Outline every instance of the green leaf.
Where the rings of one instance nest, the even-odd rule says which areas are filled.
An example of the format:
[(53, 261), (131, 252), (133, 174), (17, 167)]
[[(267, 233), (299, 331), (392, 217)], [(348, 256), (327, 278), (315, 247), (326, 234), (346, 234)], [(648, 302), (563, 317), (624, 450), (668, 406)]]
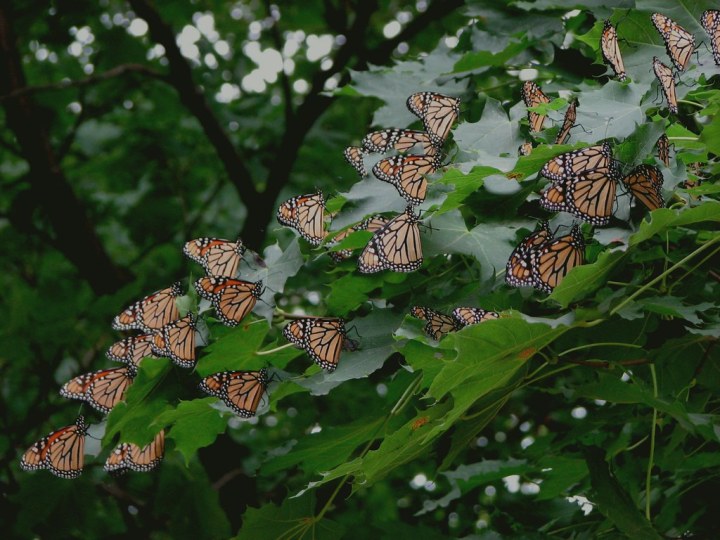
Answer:
[(561, 456), (544, 456), (538, 461), (538, 466), (542, 472), (543, 481), (540, 485), (540, 492), (536, 498), (538, 501), (554, 499), (565, 494), (567, 490), (588, 476), (588, 468), (586, 462), (581, 459), (572, 458)]
[(459, 60), (455, 64), (453, 68), (453, 73), (459, 73), (476, 70), (483, 67), (496, 66), (504, 66), (506, 62), (525, 50), (527, 46), (527, 41), (523, 39), (520, 41), (516, 41), (509, 44), (504, 50), (497, 52), (493, 52), (486, 50), (479, 50), (467, 53)]
[(709, 200), (695, 207), (684, 207), (676, 210), (674, 209), (664, 208), (653, 211), (648, 218), (644, 219), (640, 224), (638, 232), (632, 235), (629, 240), (630, 246), (634, 246), (654, 236), (664, 232), (672, 227), (676, 227), (695, 224), (705, 222), (720, 222), (720, 203), (712, 200)]
[(184, 456), (186, 465), (189, 465), (190, 461), (196, 454), (198, 449), (208, 446), (215, 442), (217, 435), (224, 432), (227, 426), (227, 421), (220, 411), (212, 407), (218, 398), (210, 397), (188, 401), (183, 401), (174, 409), (164, 411), (158, 418), (156, 423), (165, 426), (171, 426), (167, 437), (175, 441), (177, 450)]
[(594, 292), (605, 283), (609, 274), (625, 255), (623, 251), (606, 251), (601, 253), (596, 262), (579, 266), (572, 269), (547, 298), (557, 302), (565, 309), (571, 303), (586, 297)]
[(350, 311), (354, 311), (368, 299), (368, 293), (380, 287), (383, 282), (382, 275), (374, 274), (365, 276), (352, 274), (348, 274), (332, 282), (330, 292), (326, 298), (326, 302), (329, 312), (337, 316), (346, 316)]
[(452, 186), (453, 190), (449, 192), (445, 200), (434, 215), (437, 216), (454, 209), (458, 208), (467, 197), (482, 187), (485, 178), (492, 174), (501, 172), (493, 167), (474, 167), (469, 173), (465, 174), (457, 169), (449, 169), (437, 182), (446, 185)]
[(196, 371), (200, 376), (204, 377), (217, 372), (228, 370), (257, 370), (265, 366), (270, 357), (259, 356), (255, 354), (261, 347), (269, 329), (265, 323), (246, 319), (240, 325), (229, 331), (222, 337), (208, 346), (205, 350), (208, 354), (203, 356), (197, 363)]

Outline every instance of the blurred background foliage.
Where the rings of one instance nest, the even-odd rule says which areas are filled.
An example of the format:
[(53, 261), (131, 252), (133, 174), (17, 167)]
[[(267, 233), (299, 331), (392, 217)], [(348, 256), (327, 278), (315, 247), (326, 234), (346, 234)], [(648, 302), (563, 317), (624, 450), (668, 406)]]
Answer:
[[(680, 88), (681, 114), (670, 118), (657, 95), (649, 59), (666, 54), (648, 16), (661, 10), (707, 41), (697, 19), (713, 3), (661, 0), (494, 2), (476, 0), (241, 2), (218, 1), (14, 1), (0, 5), (0, 101), (5, 127), (0, 135), (0, 216), (2, 304), (0, 483), (7, 534), (18, 537), (291, 538), (605, 537), (717, 537), (719, 336), (717, 140), (718, 70), (704, 45)], [(269, 264), (264, 276), (281, 310), (258, 304), (258, 315), (278, 323), (284, 310), (353, 318), (363, 347), (345, 355), (336, 374), (323, 374), (296, 350), (265, 357), (280, 376), (256, 420), (241, 422), (196, 393), (197, 376), (159, 361), (144, 365), (124, 404), (105, 421), (94, 414), (84, 475), (73, 482), (19, 471), (18, 454), (39, 437), (74, 420), (79, 407), (58, 396), (58, 386), (76, 374), (109, 365), (102, 352), (119, 337), (108, 323), (125, 305), (180, 278), (197, 279), (200, 269), (181, 256), (183, 242), (202, 235), (234, 238), (238, 235)], [(578, 147), (611, 137), (616, 157), (629, 165), (654, 161), (654, 142), (665, 131), (674, 144), (672, 165), (663, 169), (669, 207), (641, 224), (644, 213), (619, 197), (619, 216), (588, 245), (589, 265), (574, 272), (550, 299), (505, 287), (500, 273), (515, 242), (543, 215), (535, 203), (540, 166), (567, 147), (550, 147), (563, 113), (550, 111), (553, 126), (537, 136), (534, 154), (518, 160), (515, 150), (528, 136), (518, 89), (525, 78), (536, 78), (561, 110), (571, 95), (579, 98), (578, 125), (569, 141)], [(337, 266), (275, 223), (276, 204), (291, 196), (322, 188), (335, 211), (334, 231), (375, 212), (399, 211), (404, 205), (393, 188), (374, 179), (359, 181), (341, 153), (373, 127), (407, 127), (414, 121), (403, 105), (408, 94), (435, 89), (462, 98), (461, 120), (446, 148), (448, 165), (428, 193), (425, 267), (414, 275), (358, 275), (351, 260)], [(200, 354), (199, 375), (222, 369), (256, 369), (265, 363), (255, 352), (282, 344), (277, 325), (254, 324), (228, 330), (206, 316), (212, 346)], [(171, 426), (166, 459), (156, 472), (113, 479), (102, 473), (102, 461), (118, 438), (146, 443), (160, 424)], [(466, 303), (505, 312), (508, 317), (449, 336), (438, 346), (423, 336), (419, 322), (405, 316), (413, 303), (447, 310)], [(631, 83), (609, 81), (597, 45), (603, 18), (617, 22)]]

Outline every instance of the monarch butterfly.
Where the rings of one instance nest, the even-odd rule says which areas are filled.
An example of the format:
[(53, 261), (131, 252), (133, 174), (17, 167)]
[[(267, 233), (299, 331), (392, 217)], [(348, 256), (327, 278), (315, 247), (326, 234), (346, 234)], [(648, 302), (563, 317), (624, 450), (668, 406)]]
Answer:
[(189, 313), (186, 317), (179, 319), (168, 324), (155, 333), (152, 345), (152, 350), (156, 355), (170, 357), (175, 364), (184, 368), (193, 368), (196, 362), (195, 347), (195, 318), (193, 313)]
[(685, 70), (695, 49), (695, 41), (693, 35), (668, 17), (659, 13), (653, 13), (652, 18), (653, 24), (661, 35), (664, 41), (668, 55), (677, 69), (681, 71)]
[(531, 142), (525, 141), (527, 142), (522, 143), (518, 149), (518, 151), (519, 155), (524, 156), (528, 156), (532, 153), (533, 147)]
[(308, 317), (295, 320), (288, 324), (283, 330), (283, 335), (287, 340), (303, 349), (321, 367), (331, 372), (335, 370), (339, 361), (340, 354), (345, 345), (346, 337), (346, 332), (343, 318)]
[(435, 155), (437, 151), (433, 145), (430, 136), (424, 131), (392, 128), (383, 130), (371, 132), (364, 137), (361, 144), (364, 150), (370, 152), (384, 153), (392, 149), (401, 152), (405, 152), (409, 150), (417, 144), (421, 145), (423, 150), (423, 154), (430, 156)]
[(651, 211), (664, 206), (664, 200), (662, 194), (663, 177), (662, 173), (657, 167), (650, 165), (639, 165), (621, 180), (630, 189), (634, 196), (638, 199)]
[(137, 374), (137, 369), (132, 365), (116, 368), (106, 369), (88, 373), (75, 377), (63, 385), (60, 391), (61, 396), (71, 399), (77, 399), (85, 401), (98, 411), (107, 414), (118, 403), (122, 400), (126, 390)]
[(564, 153), (557, 156), (546, 163), (541, 170), (540, 174), (552, 180), (557, 181), (567, 180), (582, 173), (595, 171), (604, 172), (610, 172), (612, 164), (612, 150), (608, 142), (603, 143), (603, 144), (589, 147), (574, 151)]
[(671, 113), (677, 114), (678, 110), (674, 76), (672, 70), (661, 62), (657, 57), (653, 57), (653, 70), (660, 84), (663, 93), (668, 104), (668, 107)]
[(253, 282), (229, 278), (204, 277), (195, 282), (195, 288), (200, 296), (211, 301), (218, 317), (225, 325), (233, 327), (243, 320), (248, 313), (253, 309), (258, 299), (262, 296), (264, 290), (263, 281)]
[[(525, 81), (521, 90), (521, 96), (524, 102), (527, 107), (533, 107), (550, 102), (550, 98), (544, 94), (537, 84), (532, 81)], [(531, 132), (538, 132), (543, 128), (543, 124), (546, 116), (532, 111), (528, 111), (528, 118)]]
[(326, 234), (324, 227), (324, 218), (325, 202), (322, 192), (318, 193), (298, 196), (290, 199), (282, 203), (278, 209), (277, 218), (280, 223), (293, 228), (299, 232), (302, 237), (314, 246), (320, 245)]
[(382, 228), (378, 230), (366, 246), (358, 259), (358, 268), (361, 273), (373, 273), (388, 269), (397, 272), (411, 272), (417, 270), (423, 263), (422, 248), (418, 224), (419, 216), (413, 213), (412, 206), (408, 206), (405, 212), (388, 221)]
[(414, 205), (419, 204), (425, 200), (427, 185), (426, 175), (434, 173), (439, 165), (436, 158), (419, 155), (405, 155), (403, 156), (394, 156), (381, 160), (373, 167), (372, 171), (377, 178), (393, 185), (405, 200)]
[(123, 473), (129, 470), (137, 472), (147, 472), (155, 468), (162, 460), (164, 456), (164, 443), (165, 441), (164, 430), (161, 430), (155, 437), (153, 441), (142, 448), (133, 443), (122, 443), (115, 448), (106, 460), (104, 467), (105, 472), (118, 473)]
[[(333, 239), (334, 243), (338, 243), (351, 234), (356, 231), (362, 230), (366, 230), (371, 232), (375, 232), (382, 228), (388, 221), (387, 218), (378, 215), (367, 219), (356, 225), (336, 235)], [(352, 250), (348, 249), (329, 253), (330, 255), (336, 262), (340, 262), (345, 259), (349, 258), (352, 254)]]
[(600, 46), (602, 55), (604, 59), (612, 68), (619, 81), (624, 82), (626, 78), (625, 66), (620, 52), (616, 29), (609, 20), (605, 20), (603, 30), (601, 34)]
[(262, 369), (258, 371), (228, 371), (216, 373), (204, 378), (198, 387), (203, 391), (221, 399), (238, 415), (245, 418), (254, 416), (261, 399), (268, 385), (267, 369)]
[(186, 242), (183, 249), (183, 253), (192, 260), (201, 264), (208, 274), (214, 276), (235, 277), (240, 260), (246, 249), (239, 238), (236, 242), (221, 239), (204, 237), (196, 239)]
[(670, 167), (670, 145), (668, 137), (665, 134), (661, 135), (657, 141), (658, 158), (664, 163), (666, 167)]
[(595, 225), (606, 225), (612, 216), (616, 193), (616, 179), (613, 171), (608, 172), (597, 170), (581, 173), (565, 182), (565, 211)]
[(364, 164), (363, 158), (365, 154), (364, 148), (354, 146), (350, 146), (344, 149), (344, 156), (347, 162), (354, 168), (361, 178), (365, 178), (368, 174)]
[(544, 292), (551, 292), (564, 278), (567, 273), (573, 268), (584, 263), (584, 250), (585, 246), (583, 237), (578, 225), (574, 225), (568, 235), (548, 241), (533, 252), (531, 267), (535, 287)]
[(570, 131), (575, 124), (577, 114), (576, 113), (577, 101), (573, 100), (569, 105), (564, 117), (563, 124), (554, 141), (555, 144), (564, 144), (569, 136), (570, 135)]
[(416, 318), (428, 321), (424, 328), (425, 333), (434, 340), (437, 341), (445, 335), (458, 329), (456, 322), (452, 317), (436, 311), (430, 308), (419, 306), (415, 306), (411, 308), (411, 315)]
[(561, 182), (556, 184), (550, 185), (546, 191), (542, 193), (542, 196), (540, 200), (540, 206), (547, 210), (552, 212), (565, 211), (566, 207), (565, 203), (566, 199), (565, 194), (566, 182)]
[(714, 60), (717, 65), (720, 65), (720, 11), (716, 10), (705, 10), (701, 17), (701, 24), (710, 37), (711, 41), (711, 46)]
[(138, 366), (144, 358), (152, 356), (152, 342), (154, 338), (153, 334), (146, 334), (142, 335), (128, 337), (113, 344), (106, 352), (106, 356), (111, 360), (119, 362), (128, 365)]
[(459, 307), (453, 310), (452, 315), (459, 329), (465, 326), (478, 324), (493, 319), (499, 318), (499, 314), (493, 311), (489, 311), (474, 307)]
[(79, 477), (82, 471), (84, 463), (84, 448), (85, 436), (89, 426), (85, 423), (84, 416), (79, 416), (73, 424), (52, 432), (35, 443), (23, 454), (20, 464), (22, 469), (28, 471), (46, 468), (54, 475), (66, 479), (73, 479)]
[(459, 99), (435, 92), (419, 92), (409, 96), (406, 103), (410, 111), (419, 117), (423, 122), (424, 127), (429, 136), (434, 146), (438, 148), (442, 147), (459, 115)]
[(533, 286), (535, 282), (533, 277), (532, 268), (535, 252), (552, 238), (547, 221), (542, 221), (538, 230), (525, 237), (512, 252), (507, 263), (505, 279), (507, 284), (514, 287)]
[(131, 305), (113, 319), (112, 328), (116, 330), (128, 330), (137, 329), (147, 332), (151, 332), (178, 318), (179, 313), (174, 299), (182, 295), (181, 283), (177, 282), (170, 287), (155, 292), (147, 296)]

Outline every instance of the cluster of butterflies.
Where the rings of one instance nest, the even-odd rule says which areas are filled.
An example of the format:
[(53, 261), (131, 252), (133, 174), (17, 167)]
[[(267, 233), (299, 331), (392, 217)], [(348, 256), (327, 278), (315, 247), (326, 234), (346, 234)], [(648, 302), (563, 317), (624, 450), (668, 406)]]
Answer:
[[(179, 282), (155, 292), (130, 305), (112, 320), (112, 328), (121, 331), (140, 331), (113, 344), (106, 352), (106, 357), (124, 365), (83, 374), (72, 379), (62, 386), (60, 393), (63, 397), (84, 401), (101, 413), (107, 414), (121, 401), (137, 374), (140, 363), (148, 357), (168, 357), (179, 367), (194, 368), (196, 364), (196, 318), (192, 312), (181, 318), (176, 301), (184, 293)], [(213, 238), (199, 238), (186, 243), (183, 250), (186, 256), (202, 265), (208, 275), (194, 283), (198, 294), (211, 302), (220, 321), (227, 326), (237, 326), (253, 308), (265, 289), (262, 282), (250, 282), (235, 278), (245, 248), (240, 240), (235, 241)], [(60, 428), (35, 443), (22, 455), (20, 463), (24, 470), (47, 469), (58, 477), (70, 479), (80, 477), (84, 464), (84, 443), (89, 427), (83, 416), (79, 416), (74, 424)], [(284, 335), (294, 344), (306, 349), (309, 355), (325, 369), (333, 370), (337, 364), (340, 348), (356, 348), (358, 343), (346, 338), (343, 320), (308, 317), (292, 321), (284, 330)], [(267, 369), (256, 371), (223, 371), (204, 377), (199, 384), (199, 390), (219, 398), (237, 415), (246, 418), (254, 415), (270, 381)], [(110, 454), (103, 467), (107, 472), (121, 473), (129, 470), (143, 472), (153, 470), (163, 458), (165, 432), (160, 430), (152, 442), (143, 447), (130, 443), (121, 443)]]
[[(368, 176), (363, 157), (370, 153), (386, 153), (394, 150), (398, 154), (379, 160), (371, 170), (379, 180), (391, 183), (408, 203), (405, 212), (390, 219), (378, 215), (369, 218), (333, 236), (332, 241), (335, 245), (354, 232), (364, 230), (374, 233), (358, 258), (358, 268), (361, 273), (372, 273), (388, 270), (399, 272), (412, 272), (421, 267), (423, 260), (418, 217), (413, 208), (425, 200), (428, 183), (427, 176), (435, 172), (441, 165), (441, 150), (459, 114), (459, 99), (434, 92), (420, 92), (410, 95), (406, 102), (408, 109), (422, 120), (424, 130), (390, 128), (372, 132), (365, 136), (360, 147), (350, 146), (344, 152), (345, 157), (362, 178)], [(296, 196), (281, 204), (277, 214), (278, 222), (294, 229), (313, 246), (321, 245), (328, 234), (325, 228), (325, 200), (322, 193)], [(352, 250), (331, 251), (332, 258), (339, 262), (351, 256)], [(422, 153), (407, 153), (417, 147)]]
[[(664, 40), (667, 53), (677, 71), (685, 71), (696, 48), (694, 35), (665, 15), (658, 13), (653, 13), (651, 17), (653, 24)], [(624, 81), (627, 76), (619, 46), (616, 28), (609, 21), (605, 21), (600, 43), (603, 57), (613, 70), (620, 81)], [(656, 57), (653, 57), (652, 68), (661, 88), (671, 113), (677, 114), (678, 110), (676, 91), (675, 72)], [(716, 64), (720, 66), (720, 10), (705, 10), (700, 19), (700, 23), (709, 36), (714, 60)]]

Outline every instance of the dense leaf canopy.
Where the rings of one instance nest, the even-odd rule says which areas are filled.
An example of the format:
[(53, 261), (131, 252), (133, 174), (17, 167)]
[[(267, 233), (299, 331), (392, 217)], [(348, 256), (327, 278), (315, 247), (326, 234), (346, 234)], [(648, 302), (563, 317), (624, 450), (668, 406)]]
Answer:
[[(17, 0), (0, 6), (0, 99), (5, 128), (0, 135), (0, 211), (2, 319), (0, 469), (5, 538), (299, 538), (718, 537), (717, 492), (720, 487), (720, 347), (720, 187), (720, 78), (700, 17), (718, 5), (705, 0), (513, 1), (468, 0), (263, 2), (114, 0), (47, 3)], [(391, 218), (407, 205), (389, 183), (358, 176), (342, 157), (345, 147), (358, 144), (371, 129), (424, 127), (405, 107), (409, 94), (432, 90), (461, 98), (460, 115), (419, 209), (424, 262), (418, 272), (359, 274), (355, 258), (373, 234), (356, 231), (330, 250), (354, 249), (354, 255), (338, 264), (328, 254), (331, 240), (316, 248), (274, 220), (278, 204), (292, 196), (323, 191), (335, 234), (377, 213)], [(58, 388), (74, 376), (111, 365), (103, 352), (121, 337), (109, 323), (125, 306), (180, 279), (179, 313), (199, 312), (197, 369), (180, 369), (167, 358), (144, 359), (123, 400), (106, 416), (82, 406), (89, 427), (83, 476), (73, 481), (20, 469), (20, 456), (35, 440), (75, 420), (79, 405), (59, 396)], [(549, 214), (537, 202), (548, 180), (538, 173), (549, 159), (608, 140), (622, 174), (643, 163), (662, 171), (665, 207), (649, 212), (621, 185), (608, 226), (582, 225), (587, 257), (549, 294), (505, 285), (505, 266), (512, 249), (544, 219), (561, 232), (574, 222), (570, 213)], [(192, 285), (205, 272), (181, 252), (186, 241), (205, 236), (235, 239), (240, 235), (247, 246), (239, 275), (267, 285), (252, 314), (234, 328), (225, 327)], [(323, 370), (298, 348), (283, 347), (282, 326), (299, 314), (344, 318), (357, 350), (344, 351), (336, 371)], [(199, 378), (224, 370), (259, 370), (266, 366), (272, 379), (255, 417), (242, 420), (219, 400), (198, 391)], [(694, 34), (698, 45), (687, 70), (677, 75), (678, 114), (671, 114), (652, 69), (653, 56), (672, 64), (650, 16), (661, 11)], [(147, 445), (161, 428), (167, 433), (165, 458), (156, 471), (113, 477), (101, 465), (119, 441)], [(460, 305), (498, 311), (501, 317), (431, 340), (409, 310), (418, 304), (447, 314)], [(599, 39), (607, 18), (616, 25), (628, 80), (621, 83), (603, 62)], [(550, 99), (532, 110), (548, 116), (543, 131), (530, 133), (520, 87), (533, 79)], [(577, 100), (577, 118), (566, 145), (553, 144), (569, 102)], [(665, 133), (671, 143), (669, 164), (657, 158), (657, 140)], [(534, 150), (521, 157), (517, 148), (530, 140)], [(368, 171), (382, 156), (365, 157)]]

